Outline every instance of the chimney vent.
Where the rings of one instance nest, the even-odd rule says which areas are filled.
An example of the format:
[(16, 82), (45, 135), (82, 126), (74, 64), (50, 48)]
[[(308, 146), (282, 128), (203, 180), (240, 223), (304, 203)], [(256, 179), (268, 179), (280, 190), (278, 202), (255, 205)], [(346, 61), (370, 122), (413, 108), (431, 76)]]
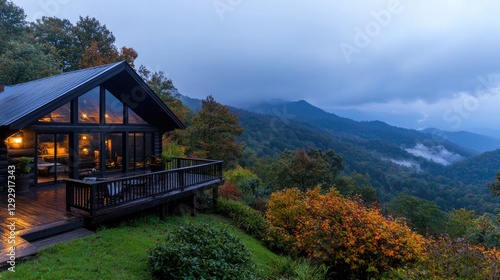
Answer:
[(5, 83), (1, 81), (0, 82), (0, 93), (2, 93), (4, 91), (5, 87)]

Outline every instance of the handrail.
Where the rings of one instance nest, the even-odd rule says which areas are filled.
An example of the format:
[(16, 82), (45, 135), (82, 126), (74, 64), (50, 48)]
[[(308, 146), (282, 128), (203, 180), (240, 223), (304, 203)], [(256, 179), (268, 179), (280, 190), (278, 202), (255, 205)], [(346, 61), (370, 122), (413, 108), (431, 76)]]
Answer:
[(222, 165), (223, 161), (198, 159), (192, 159), (176, 158), (176, 166), (182, 167), (162, 171), (152, 172), (144, 174), (107, 179), (98, 179), (95, 181), (86, 181), (71, 179), (66, 179), (66, 206), (67, 210), (74, 208), (89, 212), (92, 217), (97, 210), (107, 208), (148, 197), (159, 195), (174, 191), (182, 191), (186, 188), (216, 180), (222, 180)]

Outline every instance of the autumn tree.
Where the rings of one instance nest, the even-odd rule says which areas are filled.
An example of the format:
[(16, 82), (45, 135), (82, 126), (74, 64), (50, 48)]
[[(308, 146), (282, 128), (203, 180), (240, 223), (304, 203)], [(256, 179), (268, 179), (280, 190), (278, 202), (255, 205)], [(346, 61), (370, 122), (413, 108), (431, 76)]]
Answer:
[(202, 107), (199, 111), (193, 118), (192, 125), (187, 130), (191, 152), (197, 156), (207, 158), (224, 160), (226, 167), (230, 165), (241, 156), (242, 144), (238, 143), (236, 137), (242, 134), (243, 130), (240, 126), (236, 115), (229, 111), (227, 107), (215, 101), (212, 96), (208, 96), (202, 103)]
[(257, 207), (256, 202), (258, 197), (262, 197), (264, 191), (262, 187), (261, 181), (258, 176), (248, 169), (238, 165), (233, 169), (224, 171), (223, 176), (226, 182), (230, 184), (234, 184), (238, 189), (242, 191), (242, 197), (247, 205), (254, 207)]
[(279, 160), (275, 163), (274, 167), (276, 174), (276, 188), (279, 189), (295, 187), (303, 191), (313, 188), (319, 185), (325, 185), (329, 187), (333, 184), (335, 178), (343, 168), (342, 158), (331, 149), (324, 151), (320, 149), (314, 149), (312, 148), (307, 150), (301, 149), (293, 151), (285, 150), (280, 156)]
[(32, 24), (33, 33), (36, 40), (42, 44), (46, 50), (54, 55), (60, 64), (61, 71), (68, 71), (97, 66), (124, 60), (134, 67), (134, 62), (138, 55), (134, 48), (122, 47), (119, 51), (114, 44), (115, 38), (111, 31), (107, 29), (106, 25), (102, 25), (97, 19), (88, 17), (80, 17), (78, 22), (74, 26), (68, 19), (61, 19), (54, 17), (43, 17)]
[[(82, 54), (81, 59), (78, 64), (78, 66), (74, 65), (72, 66), (82, 68), (89, 65), (92, 59), (104, 64), (117, 61), (118, 52), (114, 44), (115, 42), (115, 38), (111, 31), (107, 29), (106, 25), (102, 25), (97, 19), (88, 17), (88, 16), (84, 18), (80, 16), (79, 20), (73, 28), (73, 34), (75, 37), (75, 46), (78, 52)], [(97, 55), (97, 51), (99, 58), (92, 58)]]
[(129, 65), (133, 68), (135, 68), (135, 60), (138, 56), (137, 50), (136, 52), (135, 49), (124, 46), (125, 47), (122, 47), (119, 53), (118, 58), (119, 61), (123, 61), (123, 60), (129, 63)]
[(79, 21), (73, 26), (69, 20), (52, 17), (43, 17), (35, 22), (28, 25), (23, 9), (16, 6), (11, 1), (0, 0), (0, 80), (12, 84), (24, 82), (48, 76), (62, 72), (69, 71), (116, 62), (124, 59), (133, 67), (138, 54), (133, 48), (124, 47), (119, 50), (114, 46), (115, 38), (111, 32), (95, 18), (85, 17), (80, 17)]

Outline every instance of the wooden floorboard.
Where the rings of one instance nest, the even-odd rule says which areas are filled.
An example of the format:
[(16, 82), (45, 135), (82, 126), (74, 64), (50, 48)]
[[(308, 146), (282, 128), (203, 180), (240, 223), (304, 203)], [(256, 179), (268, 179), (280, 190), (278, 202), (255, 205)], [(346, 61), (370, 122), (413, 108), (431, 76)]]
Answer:
[[(10, 231), (8, 227), (11, 222), (15, 222), (15, 228), (16, 234), (21, 235), (48, 224), (69, 220), (78, 217), (76, 213), (66, 212), (65, 204), (66, 198), (65, 185), (31, 188), (28, 192), (16, 193), (15, 202), (15, 215), (10, 217), (7, 207), (8, 198), (7, 194), (0, 194), (0, 218), (1, 220), (0, 231), (2, 238), (0, 244), (0, 249), (2, 253), (9, 247), (8, 240), (10, 235)], [(19, 236), (15, 240), (21, 242)]]

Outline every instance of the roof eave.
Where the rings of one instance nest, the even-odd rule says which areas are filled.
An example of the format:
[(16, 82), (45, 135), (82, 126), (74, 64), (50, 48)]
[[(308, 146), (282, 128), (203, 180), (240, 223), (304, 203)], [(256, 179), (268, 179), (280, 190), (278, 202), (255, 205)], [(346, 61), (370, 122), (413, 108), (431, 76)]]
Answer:
[(144, 81), (134, 70), (127, 62), (127, 66), (125, 66), (126, 71), (135, 79), (137, 83), (147, 90), (149, 95), (150, 95), (157, 105), (161, 107), (168, 115), (174, 122), (177, 127), (177, 129), (186, 129), (186, 127), (178, 117), (173, 113), (150, 87)]

